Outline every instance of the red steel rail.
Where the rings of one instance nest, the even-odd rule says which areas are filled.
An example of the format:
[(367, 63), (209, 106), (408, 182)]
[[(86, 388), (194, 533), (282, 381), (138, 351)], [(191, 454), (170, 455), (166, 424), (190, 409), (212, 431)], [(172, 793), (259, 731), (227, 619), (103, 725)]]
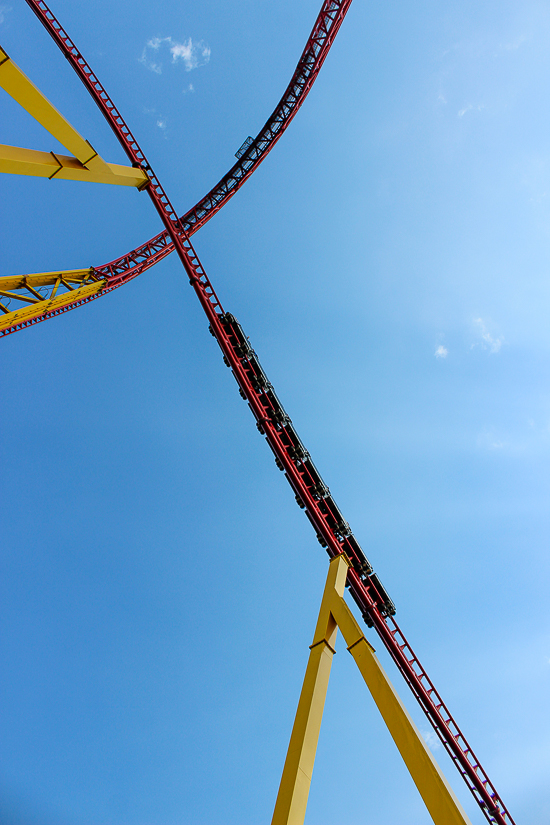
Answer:
[(120, 141), (129, 159), (148, 174), (150, 182), (147, 190), (184, 267), (210, 323), (210, 330), (221, 348), (225, 362), (231, 369), (243, 398), (248, 402), (259, 430), (265, 437), (274, 454), (277, 465), (283, 471), (295, 493), (298, 504), (304, 508), (320, 542), (331, 557), (346, 552), (352, 564), (348, 574), (348, 587), (368, 626), (374, 627), (489, 822), (495, 825), (514, 825), (513, 820), (393, 617), (395, 608), (338, 508), (296, 432), (237, 320), (229, 313), (225, 313), (180, 221), (177, 217), (164, 190), (119, 112), (74, 44), (42, 0), (26, 0), (75, 69)]
[[(320, 70), (351, 4), (352, 0), (324, 0), (323, 4), (290, 82), (276, 107), (262, 128), (233, 166), (209, 192), (179, 219), (188, 236), (192, 235), (223, 207), (257, 168), (283, 134), (305, 100)], [(102, 296), (130, 281), (174, 251), (174, 245), (167, 230), (165, 230), (132, 251), (110, 262), (93, 268), (93, 279), (108, 281), (105, 288), (94, 295), (79, 299), (66, 305), (18, 323), (0, 332), (1, 337), (55, 316)]]

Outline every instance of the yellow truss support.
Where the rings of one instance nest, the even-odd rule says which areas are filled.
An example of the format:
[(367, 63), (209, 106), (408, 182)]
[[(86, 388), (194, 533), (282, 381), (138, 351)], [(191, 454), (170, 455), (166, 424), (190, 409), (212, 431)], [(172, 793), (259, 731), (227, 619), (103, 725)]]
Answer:
[(106, 163), (98, 154), (88, 141), (82, 137), (9, 57), (0, 46), (0, 86), (25, 109), (51, 134), (72, 153), (73, 157), (69, 157), (7, 146), (0, 147), (0, 172), (16, 174), (37, 175), (42, 177), (78, 180), (142, 187), (148, 184), (148, 177), (142, 170)]
[(0, 277), (0, 290), (9, 290), (27, 288), (30, 286), (34, 288), (54, 285), (58, 279), (62, 278), (70, 284), (80, 284), (91, 276), (93, 272), (92, 268), (49, 272), (33, 274), (4, 276)]
[[(0, 311), (4, 313), (0, 317), (0, 330), (6, 329), (15, 325), (68, 305), (74, 302), (96, 294), (106, 287), (106, 280), (94, 281), (86, 283), (94, 270), (89, 268), (81, 270), (73, 270), (42, 273), (23, 276), (9, 276), (0, 278)], [(6, 298), (23, 302), (27, 305), (10, 312), (2, 301)], [(45, 286), (54, 286), (48, 298), (43, 296), (36, 289)], [(26, 289), (25, 293), (11, 292), (15, 289)], [(60, 287), (64, 288), (68, 291), (57, 294)]]
[(339, 627), (351, 653), (417, 787), (435, 825), (472, 825), (379, 662), (343, 597), (349, 561), (343, 554), (331, 560), (317, 624), (287, 754), (271, 825), (303, 825), (305, 816), (312, 774), (337, 633)]

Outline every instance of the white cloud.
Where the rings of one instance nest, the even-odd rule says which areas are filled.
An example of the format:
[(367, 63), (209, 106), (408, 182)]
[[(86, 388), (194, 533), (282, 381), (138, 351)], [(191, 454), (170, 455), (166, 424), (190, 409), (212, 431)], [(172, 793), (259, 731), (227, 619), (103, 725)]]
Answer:
[(170, 52), (172, 56), (172, 62), (177, 63), (180, 59), (184, 63), (186, 71), (190, 71), (195, 68), (208, 62), (212, 51), (201, 41), (194, 43), (190, 37), (187, 41), (181, 44), (174, 42), (170, 47)]
[(162, 38), (158, 37), (152, 38), (147, 42), (139, 59), (148, 69), (158, 74), (162, 74), (163, 64), (158, 58), (164, 50), (168, 50), (173, 65), (182, 62), (186, 71), (190, 71), (209, 62), (211, 50), (203, 41), (194, 42), (191, 37), (182, 43), (176, 42), (171, 36)]
[(157, 111), (155, 107), (150, 108), (146, 107), (143, 107), (143, 113), (153, 117), (156, 125), (162, 132), (164, 137), (167, 137), (166, 131), (168, 128), (168, 121), (166, 117), (159, 113)]
[(501, 450), (507, 445), (501, 440), (492, 431), (486, 430), (478, 435), (476, 441), (479, 448), (495, 451)]
[(2, 24), (5, 20), (5, 15), (11, 11), (11, 7), (4, 5), (0, 5), (0, 24)]
[(442, 345), (441, 345), (439, 346), (438, 346), (435, 352), (435, 357), (438, 358), (446, 358), (448, 354), (448, 350)]
[(430, 749), (430, 750), (434, 751), (441, 747), (441, 743), (437, 735), (434, 731), (426, 730), (422, 730), (421, 734), (425, 742)]
[[(491, 353), (495, 354), (499, 352), (504, 340), (504, 336), (498, 337), (493, 337), (486, 327), (483, 319), (478, 318), (473, 320), (481, 337), (482, 341), (481, 345), (483, 349), (488, 349)], [(476, 344), (472, 344), (472, 348), (477, 345)]]
[(481, 111), (485, 108), (485, 104), (480, 104), (474, 107), (472, 104), (468, 104), (464, 107), (458, 111), (457, 115), (461, 118), (468, 112), (474, 109), (477, 111)]
[(507, 51), (515, 51), (521, 47), (523, 43), (527, 40), (527, 35), (523, 34), (518, 37), (512, 42), (501, 44), (501, 48)]

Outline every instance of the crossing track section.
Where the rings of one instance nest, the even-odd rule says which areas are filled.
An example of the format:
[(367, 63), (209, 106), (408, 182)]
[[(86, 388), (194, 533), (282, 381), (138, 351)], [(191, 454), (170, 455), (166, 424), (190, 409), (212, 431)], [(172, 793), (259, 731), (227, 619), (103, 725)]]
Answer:
[(306, 512), (320, 542), (331, 558), (345, 551), (351, 562), (347, 584), (350, 593), (360, 610), (367, 625), (375, 629), (480, 807), (487, 821), (496, 825), (515, 825), (513, 820), (481, 765), (413, 651), (394, 618), (395, 608), (318, 472), (279, 400), (244, 332), (234, 316), (224, 311), (211, 283), (202, 266), (181, 220), (177, 217), (165, 192), (123, 118), (74, 44), (42, 0), (26, 0), (78, 74), (117, 136), (131, 162), (147, 173), (150, 182), (146, 188), (170, 238), (209, 321), (210, 331), (220, 345), (224, 360), (236, 379), (241, 395), (247, 402), (255, 418), (257, 427), (274, 453), (277, 465), (284, 473), (295, 494), (297, 502)]
[[(352, 0), (324, 0), (323, 4), (292, 77), (281, 99), (256, 137), (245, 142), (234, 165), (209, 192), (178, 220), (188, 237), (193, 234), (221, 209), (258, 167), (285, 131), (304, 102), (320, 70), (351, 4)], [(4, 325), (0, 326), (0, 337), (28, 327), (94, 300), (127, 283), (174, 251), (175, 247), (168, 231), (166, 230), (124, 255), (106, 264), (91, 268), (88, 283), (96, 283), (93, 293), (82, 294), (78, 291), (60, 306), (50, 306), (47, 295), (42, 299), (43, 311), (37, 305), (23, 311), (19, 310), (12, 320), (6, 317)], [(71, 53), (74, 60), (73, 65), (79, 72), (80, 56), (71, 42)], [(44, 3), (28, 3), (32, 8), (39, 7), (46, 16), (51, 15)], [(29, 292), (25, 289), (20, 300), (29, 299)], [(62, 36), (69, 40), (63, 31)]]

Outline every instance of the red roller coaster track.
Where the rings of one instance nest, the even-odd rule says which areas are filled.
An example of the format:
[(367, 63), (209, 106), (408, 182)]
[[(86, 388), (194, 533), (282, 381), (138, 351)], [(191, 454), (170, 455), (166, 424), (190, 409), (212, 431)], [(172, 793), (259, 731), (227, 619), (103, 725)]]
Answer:
[[(165, 227), (164, 242), (167, 249), (169, 238), (181, 261), (209, 321), (211, 331), (221, 348), (225, 362), (231, 369), (243, 397), (247, 400), (259, 430), (265, 437), (294, 492), (299, 505), (304, 508), (321, 544), (325, 546), (330, 557), (346, 552), (352, 563), (348, 576), (348, 587), (367, 624), (374, 627), (489, 822), (501, 825), (513, 825), (513, 820), (479, 762), (401, 631), (393, 617), (395, 608), (338, 508), (296, 432), (239, 324), (231, 314), (225, 313), (189, 239), (187, 228), (195, 229), (223, 205), (224, 197), (211, 201), (210, 215), (204, 205), (197, 205), (196, 220), (178, 218), (168, 198), (124, 120), (91, 69), (49, 9), (41, 0), (26, 0), (77, 72), (118, 138), (131, 162), (145, 171), (150, 181), (147, 191)], [(321, 14), (339, 23), (350, 2), (326, 1)], [(134, 264), (127, 255), (129, 273), (139, 266), (145, 267), (146, 260)], [(238, 187), (235, 183), (224, 195), (225, 199)], [(164, 256), (158, 250), (156, 258)]]
[[(260, 131), (233, 166), (209, 192), (178, 220), (189, 237), (206, 223), (221, 209), (258, 167), (282, 135), (305, 100), (320, 70), (352, 1), (348, 0), (325, 0), (288, 86), (276, 107)], [(0, 337), (30, 326), (94, 300), (127, 283), (174, 251), (175, 247), (169, 232), (165, 230), (126, 254), (108, 263), (93, 267), (92, 277), (97, 280), (106, 279), (107, 284), (99, 293), (80, 298), (60, 308), (41, 314), (0, 331)], [(76, 47), (71, 43), (70, 47), (76, 57)], [(79, 59), (73, 64), (78, 72)]]

